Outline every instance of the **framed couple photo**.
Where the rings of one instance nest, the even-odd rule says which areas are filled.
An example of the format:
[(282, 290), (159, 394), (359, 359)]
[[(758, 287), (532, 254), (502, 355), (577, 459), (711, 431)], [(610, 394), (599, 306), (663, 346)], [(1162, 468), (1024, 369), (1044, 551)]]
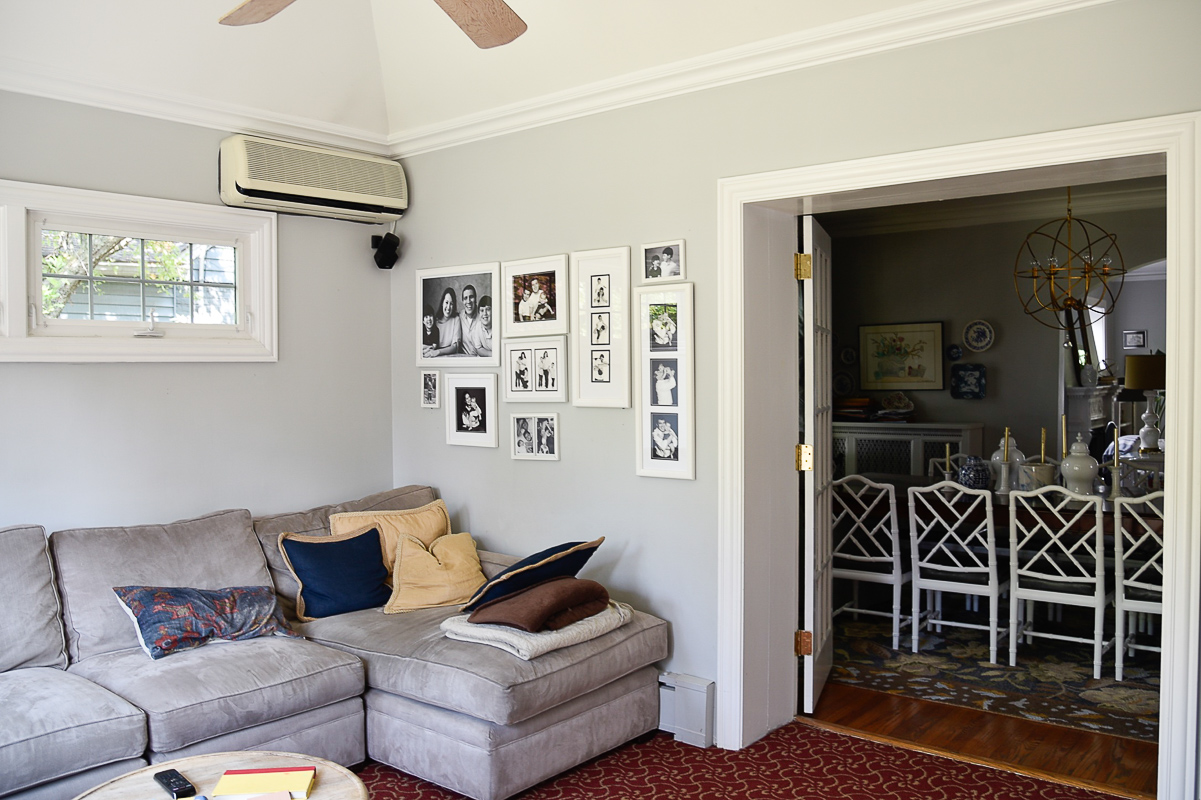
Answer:
[(694, 346), (693, 289), (689, 282), (666, 287), (638, 287), (634, 293), (634, 306), (639, 338), (639, 358), (634, 370), (638, 410), (636, 430), (637, 448), (636, 474), (643, 476), (691, 480), (695, 478)]
[(565, 336), (537, 338), (506, 340), (504, 346), (505, 401), (510, 402), (566, 402), (567, 349)]
[(566, 334), (568, 330), (569, 297), (567, 255), (556, 255), (544, 257), (505, 262), (500, 265), (503, 273), (505, 299), (503, 332), (506, 338), (559, 334)]
[(571, 330), (571, 358), (572, 403), (577, 406), (623, 408), (630, 407), (629, 360), (630, 352), (629, 297), (630, 247), (620, 247), (570, 253), (571, 281), (576, 291), (575, 320)]
[(513, 413), (511, 417), (511, 427), (512, 439), (511, 458), (518, 460), (559, 460), (558, 427), (558, 414), (523, 414)]

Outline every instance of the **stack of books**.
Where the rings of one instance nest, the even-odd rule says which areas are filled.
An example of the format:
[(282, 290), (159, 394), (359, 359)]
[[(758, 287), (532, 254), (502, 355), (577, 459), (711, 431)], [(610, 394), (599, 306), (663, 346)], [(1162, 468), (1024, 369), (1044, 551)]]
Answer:
[(316, 774), (316, 766), (228, 770), (224, 772), (212, 793), (214, 800), (254, 800), (258, 798), (265, 800), (307, 800), (314, 783)]

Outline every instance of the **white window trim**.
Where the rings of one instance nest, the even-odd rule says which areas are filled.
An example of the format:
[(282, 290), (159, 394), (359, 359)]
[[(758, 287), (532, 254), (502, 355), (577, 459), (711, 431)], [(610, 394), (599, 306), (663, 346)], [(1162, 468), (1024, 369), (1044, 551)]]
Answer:
[[(273, 362), (278, 360), (276, 214), (268, 212), (0, 180), (0, 362)], [(40, 303), (34, 302), (40, 280), (40, 236), (35, 236), (44, 218), (76, 217), (126, 235), (235, 245), (238, 255), (236, 325), (157, 324), (166, 334), (161, 338), (134, 338), (133, 331), (146, 328), (148, 323), (58, 323), (40, 326)]]

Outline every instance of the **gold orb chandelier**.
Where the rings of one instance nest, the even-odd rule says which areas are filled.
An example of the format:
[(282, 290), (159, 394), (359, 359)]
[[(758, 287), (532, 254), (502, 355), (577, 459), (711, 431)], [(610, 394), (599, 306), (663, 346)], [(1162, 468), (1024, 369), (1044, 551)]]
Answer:
[(1092, 317), (1105, 316), (1113, 311), (1124, 282), (1126, 268), (1115, 236), (1093, 223), (1072, 216), (1071, 191), (1069, 187), (1066, 216), (1046, 223), (1028, 235), (1018, 253), (1014, 270), (1014, 285), (1026, 313), (1046, 327), (1069, 331), (1090, 325)]

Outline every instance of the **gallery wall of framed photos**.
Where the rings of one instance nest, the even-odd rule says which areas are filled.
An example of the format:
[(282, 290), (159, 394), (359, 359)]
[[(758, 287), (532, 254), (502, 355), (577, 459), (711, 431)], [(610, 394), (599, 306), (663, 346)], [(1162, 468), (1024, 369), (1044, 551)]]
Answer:
[[(512, 460), (559, 461), (561, 457), (560, 415), (538, 405), (570, 402), (580, 408), (636, 409), (635, 474), (648, 477), (695, 479), (693, 287), (686, 279), (684, 239), (642, 245), (639, 259), (632, 264), (631, 247), (623, 246), (500, 262), (416, 270), (416, 366), (420, 368), (419, 406), (444, 410), (446, 444), (507, 449)], [(480, 367), (498, 367), (500, 372), (480, 372)]]

